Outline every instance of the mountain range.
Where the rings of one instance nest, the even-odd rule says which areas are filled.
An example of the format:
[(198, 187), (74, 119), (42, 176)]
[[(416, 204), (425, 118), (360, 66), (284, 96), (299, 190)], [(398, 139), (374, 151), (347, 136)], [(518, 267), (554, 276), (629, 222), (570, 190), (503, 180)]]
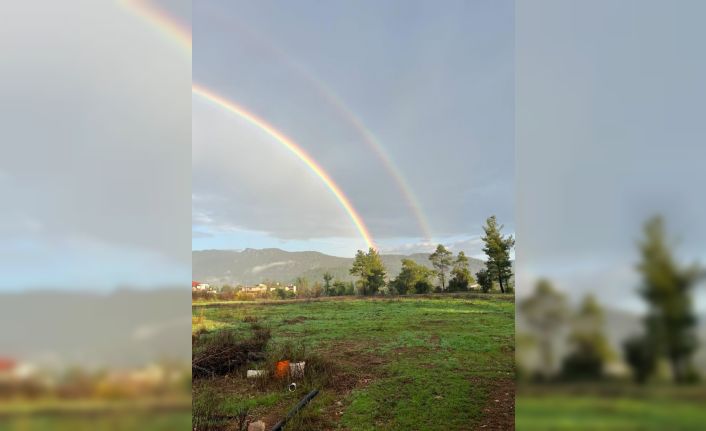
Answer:
[[(222, 250), (192, 251), (192, 276), (194, 280), (218, 286), (227, 285), (251, 285), (266, 281), (275, 281), (285, 283), (293, 282), (297, 277), (303, 277), (310, 281), (322, 280), (324, 272), (330, 272), (337, 280), (350, 281), (355, 279), (349, 272), (354, 259), (327, 255), (319, 252), (309, 251), (290, 252), (275, 248), (266, 249)], [(430, 268), (429, 254), (418, 253), (410, 255), (384, 254), (381, 257), (389, 278), (394, 278), (401, 270), (401, 259), (407, 258)], [(485, 264), (481, 259), (469, 258), (469, 266), (472, 274), (483, 268)]]

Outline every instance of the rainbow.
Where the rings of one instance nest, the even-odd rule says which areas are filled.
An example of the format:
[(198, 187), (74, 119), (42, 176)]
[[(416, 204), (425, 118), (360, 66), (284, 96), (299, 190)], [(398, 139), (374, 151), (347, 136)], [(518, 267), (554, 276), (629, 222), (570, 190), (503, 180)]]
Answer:
[[(399, 168), (393, 161), (383, 146), (373, 133), (356, 114), (349, 109), (340, 96), (309, 70), (276, 46), (265, 39), (242, 22), (238, 20), (235, 26), (228, 26), (239, 30), (246, 36), (257, 43), (306, 80), (330, 106), (332, 106), (337, 114), (356, 131), (368, 148), (376, 155), (392, 178), (396, 186), (404, 198), (414, 217), (425, 241), (432, 243), (432, 235), (429, 223), (416, 196)], [(220, 15), (215, 15), (214, 19), (222, 19)]]
[[(327, 172), (303, 149), (292, 140), (264, 120), (233, 102), (196, 83), (192, 83), (192, 93), (242, 118), (261, 129), (289, 150), (307, 165), (324, 183), (331, 191), (353, 222), (368, 247), (377, 249), (374, 241), (362, 219), (349, 200)], [(165, 12), (151, 5), (148, 1), (140, 0), (121, 0), (120, 3), (131, 11), (144, 18), (177, 41), (180, 46), (191, 55), (192, 47), (192, 38), (189, 30), (175, 21), (172, 17)]]
[(264, 120), (240, 106), (234, 103), (198, 84), (192, 84), (192, 90), (193, 94), (197, 95), (210, 102), (246, 120), (250, 123), (256, 126), (280, 143), (307, 165), (308, 168), (316, 174), (331, 191), (351, 219), (365, 241), (368, 248), (377, 248), (365, 224), (348, 199), (337, 184), (331, 179), (330, 175), (299, 146), (293, 141)]

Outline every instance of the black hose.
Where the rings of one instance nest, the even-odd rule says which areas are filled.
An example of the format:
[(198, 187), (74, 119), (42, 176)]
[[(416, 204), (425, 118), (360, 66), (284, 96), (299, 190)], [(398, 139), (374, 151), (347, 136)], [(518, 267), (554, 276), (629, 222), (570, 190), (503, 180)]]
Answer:
[(288, 412), (288, 414), (273, 427), (271, 431), (281, 431), (286, 423), (291, 419), (312, 399), (318, 394), (319, 389), (313, 390), (300, 400), (298, 404)]

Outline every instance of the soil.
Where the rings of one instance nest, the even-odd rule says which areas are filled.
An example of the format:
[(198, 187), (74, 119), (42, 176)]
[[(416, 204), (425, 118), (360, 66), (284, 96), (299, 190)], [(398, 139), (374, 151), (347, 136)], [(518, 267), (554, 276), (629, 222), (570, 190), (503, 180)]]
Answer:
[(483, 408), (483, 416), (476, 429), (481, 430), (515, 430), (515, 397), (516, 385), (514, 379), (503, 379), (496, 381), (492, 384), (488, 400)]

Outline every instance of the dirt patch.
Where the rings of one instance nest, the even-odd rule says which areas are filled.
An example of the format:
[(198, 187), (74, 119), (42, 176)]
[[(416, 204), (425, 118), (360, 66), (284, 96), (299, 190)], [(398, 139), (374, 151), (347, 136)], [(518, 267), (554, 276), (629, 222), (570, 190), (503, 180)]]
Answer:
[[(510, 379), (503, 379), (490, 383), (490, 392), (488, 399), (482, 410), (484, 415), (475, 429), (482, 430), (510, 430), (515, 429), (515, 399), (516, 385), (514, 380)], [(489, 384), (488, 380), (484, 380), (484, 384)]]
[(436, 347), (434, 348), (438, 350), (438, 349), (440, 346), (440, 338), (438, 334), (433, 334), (430, 339), (430, 343)]
[(398, 347), (391, 350), (398, 355), (404, 355), (415, 356), (428, 353), (430, 349), (426, 347), (420, 346), (410, 347), (406, 347)]
[(363, 343), (334, 343), (327, 348), (326, 357), (338, 365), (336, 373), (331, 380), (332, 384), (332, 388), (341, 399), (347, 396), (353, 389), (367, 386), (382, 374), (380, 367), (387, 363), (386, 359), (376, 354), (370, 350), (370, 345)]

